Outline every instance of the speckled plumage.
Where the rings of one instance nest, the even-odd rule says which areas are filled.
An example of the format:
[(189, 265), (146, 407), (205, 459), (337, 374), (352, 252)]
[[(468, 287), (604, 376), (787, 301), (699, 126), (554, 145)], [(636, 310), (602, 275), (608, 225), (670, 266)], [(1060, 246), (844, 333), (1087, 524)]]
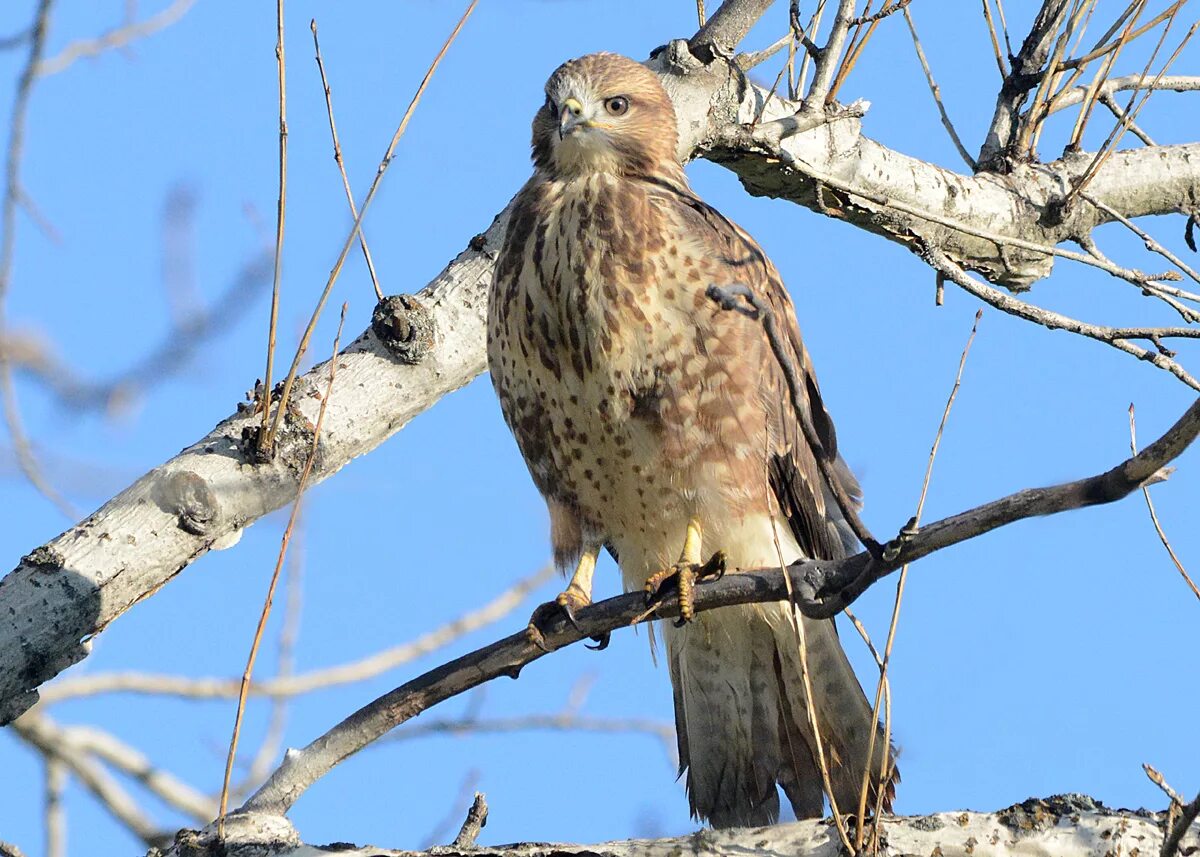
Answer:
[[(534, 174), (514, 203), (489, 305), (489, 367), (503, 412), (550, 512), (555, 560), (567, 567), (586, 549), (608, 544), (619, 558), (626, 589), (640, 588), (649, 575), (675, 562), (690, 519), (702, 526), (704, 556), (723, 549), (733, 567), (763, 567), (800, 557), (842, 557), (849, 543), (843, 520), (824, 489), (814, 455), (832, 455), (848, 493), (857, 495), (858, 485), (837, 456), (836, 440), (779, 274), (752, 238), (692, 193), (677, 157), (674, 111), (656, 76), (638, 63), (612, 54), (597, 54), (562, 65), (547, 83), (547, 103), (534, 118)], [(679, 746), (693, 812), (719, 826), (766, 824), (778, 816), (777, 782), (802, 818), (821, 814), (822, 797), (792, 612), (784, 602), (707, 611), (683, 628), (663, 628), (674, 690)], [(803, 620), (816, 711), (840, 808), (856, 805), (869, 736), (877, 726), (830, 623)], [(704, 296), (711, 283), (746, 285), (775, 309), (808, 392), (800, 408), (822, 438), (823, 453), (806, 445), (780, 370), (758, 321), (721, 309)], [(627, 100), (627, 111), (613, 116), (614, 96)], [(565, 115), (567, 99), (581, 108), (576, 121)]]

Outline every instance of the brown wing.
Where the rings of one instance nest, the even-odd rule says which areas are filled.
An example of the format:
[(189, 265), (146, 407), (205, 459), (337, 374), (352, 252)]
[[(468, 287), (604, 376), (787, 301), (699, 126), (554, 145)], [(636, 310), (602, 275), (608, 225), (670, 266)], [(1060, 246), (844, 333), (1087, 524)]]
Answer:
[[(790, 358), (802, 382), (801, 400), (793, 405), (783, 371), (762, 333), (764, 347), (759, 348), (761, 392), (767, 418), (769, 452), (768, 473), (771, 487), (797, 541), (807, 558), (837, 559), (853, 551), (854, 538), (826, 485), (817, 462), (817, 455), (828, 457), (846, 495), (857, 501), (861, 493), (858, 483), (838, 453), (835, 428), (821, 397), (812, 363), (801, 339), (792, 302), (775, 267), (752, 237), (684, 187), (662, 182), (656, 185), (655, 198), (672, 208), (727, 280), (716, 285), (745, 285), (773, 310)], [(814, 449), (807, 443), (800, 419), (808, 420), (822, 448)]]

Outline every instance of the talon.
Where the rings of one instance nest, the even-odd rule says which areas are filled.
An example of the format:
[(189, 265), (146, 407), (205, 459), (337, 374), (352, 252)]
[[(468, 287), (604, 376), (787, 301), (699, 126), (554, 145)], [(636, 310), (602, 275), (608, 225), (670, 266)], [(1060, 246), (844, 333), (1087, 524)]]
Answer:
[(728, 559), (723, 551), (718, 551), (704, 564), (682, 561), (651, 576), (645, 583), (646, 600), (647, 606), (663, 601), (673, 588), (678, 591), (680, 615), (674, 626), (681, 627), (695, 617), (695, 587), (697, 583), (719, 580), (725, 574)]
[(549, 653), (551, 650), (547, 644), (544, 635), (532, 617), (526, 628), (526, 636), (528, 641), (533, 645), (545, 652)]
[(586, 648), (595, 651), (601, 651), (607, 648), (610, 642), (611, 636), (610, 632), (605, 632), (590, 639), (596, 644), (594, 645), (584, 643)]

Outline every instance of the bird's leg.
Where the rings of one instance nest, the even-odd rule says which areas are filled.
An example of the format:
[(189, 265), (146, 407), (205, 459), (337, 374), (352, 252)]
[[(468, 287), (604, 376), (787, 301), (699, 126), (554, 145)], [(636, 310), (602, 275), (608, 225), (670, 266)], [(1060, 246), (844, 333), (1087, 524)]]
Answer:
[[(583, 551), (567, 587), (554, 601), (540, 605), (531, 616), (527, 629), (527, 634), (531, 642), (544, 650), (548, 650), (541, 627), (560, 613), (565, 615), (569, 622), (578, 629), (575, 611), (591, 604), (591, 594), (593, 583), (593, 577), (600, 546), (590, 546)], [(607, 635), (603, 638), (597, 638), (598, 648), (604, 648), (607, 644)]]
[(723, 551), (716, 551), (707, 562), (701, 563), (702, 528), (698, 520), (692, 519), (688, 522), (684, 545), (678, 563), (652, 575), (647, 580), (644, 587), (647, 605), (662, 599), (672, 586), (678, 589), (681, 616), (675, 625), (680, 626), (694, 618), (694, 590), (696, 582), (708, 579), (719, 579), (726, 571), (726, 557)]

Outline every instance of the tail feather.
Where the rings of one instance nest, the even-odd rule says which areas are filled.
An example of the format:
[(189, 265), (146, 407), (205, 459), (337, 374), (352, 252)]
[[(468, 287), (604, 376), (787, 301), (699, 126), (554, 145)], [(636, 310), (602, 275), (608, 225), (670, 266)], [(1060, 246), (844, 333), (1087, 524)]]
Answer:
[[(783, 602), (723, 608), (701, 614), (685, 628), (664, 628), (674, 693), (681, 771), (685, 773), (692, 813), (717, 827), (758, 826), (775, 822), (779, 809), (777, 784), (782, 787), (798, 818), (820, 817), (825, 800), (803, 679), (799, 645), (788, 604)], [(876, 732), (868, 806), (873, 807), (885, 743), (867, 700), (842, 649), (832, 621), (804, 620), (807, 660), (817, 720), (834, 796), (841, 812), (856, 813), (872, 729)], [(890, 810), (896, 776), (885, 785), (884, 808)]]

